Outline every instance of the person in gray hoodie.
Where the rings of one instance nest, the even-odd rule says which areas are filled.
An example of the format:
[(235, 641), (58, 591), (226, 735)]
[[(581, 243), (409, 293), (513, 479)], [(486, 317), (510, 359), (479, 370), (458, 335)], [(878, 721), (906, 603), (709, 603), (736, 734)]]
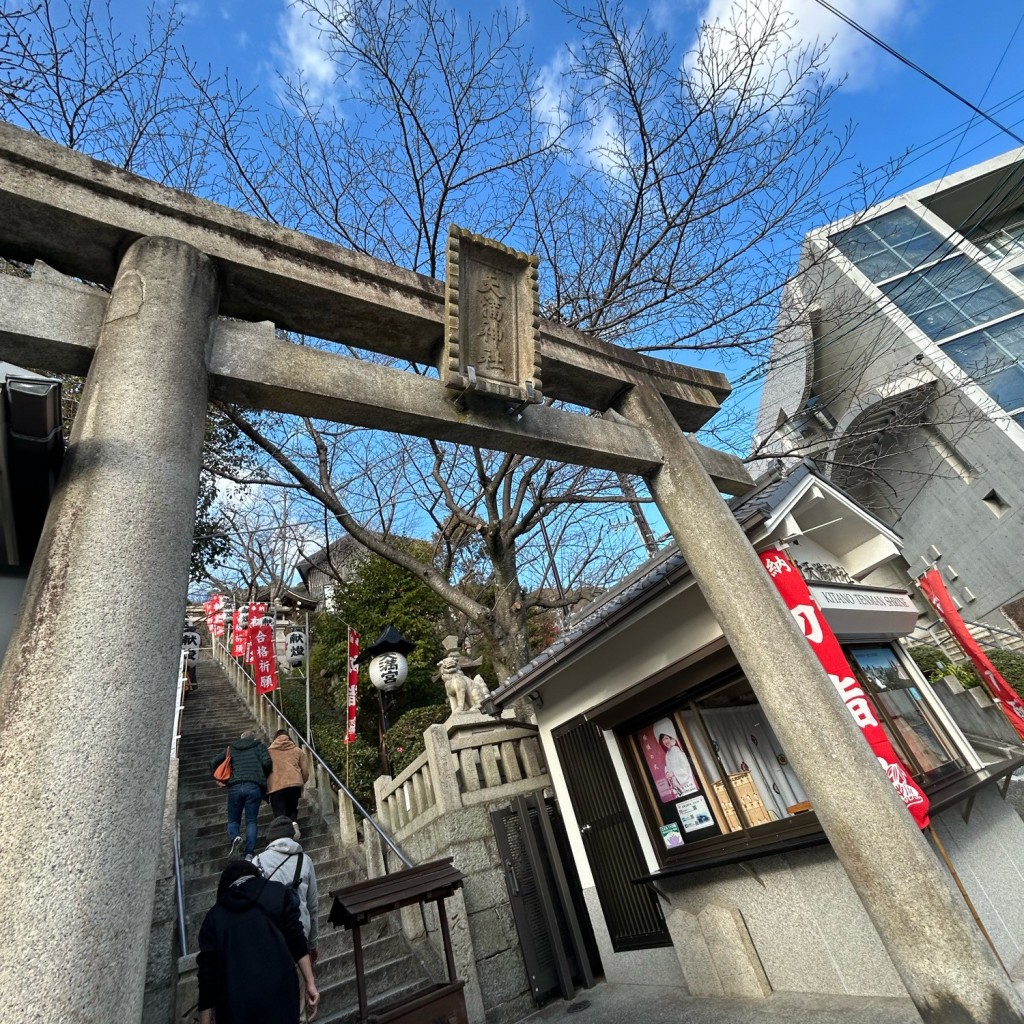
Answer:
[(319, 927), (318, 920), (318, 888), (314, 865), (298, 841), (301, 835), (297, 824), (284, 815), (276, 817), (271, 823), (267, 833), (269, 842), (265, 850), (252, 860), (264, 877), (293, 888), (298, 895), (301, 921), (307, 940), (311, 961), (316, 963)]
[[(310, 965), (315, 967), (318, 957), (318, 889), (314, 865), (298, 841), (301, 837), (298, 824), (288, 817), (281, 814), (272, 821), (268, 833), (268, 847), (251, 861), (267, 881), (278, 882), (293, 890), (298, 898), (300, 918), (307, 942)], [(299, 998), (300, 1016), (307, 1007), (305, 984), (305, 976), (299, 971), (300, 994)]]

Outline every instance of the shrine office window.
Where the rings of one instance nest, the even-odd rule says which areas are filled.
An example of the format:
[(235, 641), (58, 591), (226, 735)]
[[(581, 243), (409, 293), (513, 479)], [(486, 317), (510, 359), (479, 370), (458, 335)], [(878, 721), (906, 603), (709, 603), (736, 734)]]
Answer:
[(883, 728), (894, 749), (915, 780), (922, 784), (946, 778), (965, 770), (957, 752), (938, 719), (923, 696), (919, 686), (889, 644), (844, 645), (849, 663), (860, 683), (870, 695), (872, 703), (878, 711)]
[(634, 786), (661, 860), (668, 863), (713, 855), (716, 848), (777, 842), (784, 834), (819, 830), (808, 799), (786, 754), (772, 730), (748, 682), (740, 675), (735, 675), (709, 685), (658, 714), (629, 723), (620, 734), (630, 756)]

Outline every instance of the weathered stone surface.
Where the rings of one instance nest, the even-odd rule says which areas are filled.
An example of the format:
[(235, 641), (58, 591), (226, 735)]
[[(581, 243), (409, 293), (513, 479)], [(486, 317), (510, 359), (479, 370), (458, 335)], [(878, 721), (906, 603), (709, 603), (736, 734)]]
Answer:
[[(213, 256), (223, 266), (223, 313), (250, 321), (269, 320), (288, 330), (366, 347), (369, 340), (378, 351), (427, 365), (434, 363), (445, 320), (442, 283), (150, 182), (3, 124), (0, 132), (0, 246), (12, 259), (44, 259), (63, 272), (108, 284), (113, 281), (121, 248), (140, 237), (168, 235)], [(695, 430), (717, 411), (719, 400), (730, 392), (725, 375), (646, 356), (619, 348), (562, 325), (543, 322), (540, 327), (545, 394), (572, 402), (605, 409), (624, 385), (645, 379), (656, 380), (684, 429)]]
[(503, 873), (495, 867), (495, 870), (482, 872), (469, 876), (464, 884), (467, 909), (472, 914), (494, 907), (507, 902), (508, 895)]
[(711, 958), (715, 965), (724, 996), (763, 998), (770, 993), (771, 989), (739, 910), (735, 908), (712, 904), (701, 911), (697, 918)]
[[(158, 865), (182, 621), (167, 610), (184, 607), (207, 396), (205, 355), (218, 293), (212, 261), (179, 242), (150, 237), (135, 244), (124, 257), (71, 438), (70, 449), (26, 587), (24, 602), (0, 675), (0, 835), (0, 877), (23, 879), (5, 898), (6, 949), (0, 961), (0, 985), (6, 1010), (24, 1024), (58, 1020), (136, 1020), (141, 1015), (147, 943)], [(82, 716), (89, 705), (88, 769), (62, 752), (82, 749)], [(49, 897), (54, 869), (60, 868), (64, 896), (56, 902)], [(89, 861), (89, 870), (67, 871), (89, 850), (105, 852)], [(125, 642), (125, 623), (131, 623), (131, 642)]]
[(477, 965), (486, 1006), (501, 1004), (517, 997), (527, 990), (525, 966), (519, 949), (515, 948), (479, 961)]
[(690, 995), (702, 997), (723, 996), (724, 990), (715, 963), (697, 916), (677, 907), (665, 919)]
[(496, 907), (470, 914), (470, 927), (477, 959), (484, 960), (518, 945), (518, 939), (514, 929), (510, 934), (504, 915), (500, 913), (500, 908)]

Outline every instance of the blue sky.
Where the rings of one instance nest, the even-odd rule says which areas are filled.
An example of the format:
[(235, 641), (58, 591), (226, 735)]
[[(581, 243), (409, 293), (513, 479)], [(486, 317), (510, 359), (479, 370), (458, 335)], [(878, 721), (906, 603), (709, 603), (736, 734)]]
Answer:
[[(812, 0), (782, 0), (797, 18), (797, 31), (805, 40), (835, 38), (831, 50), (832, 71), (847, 78), (832, 107), (837, 127), (851, 121), (856, 127), (851, 157), (868, 168), (878, 166), (909, 149), (913, 151), (901, 175), (888, 190), (898, 193), (1015, 147), (1014, 140), (970, 113), (966, 107), (853, 31)], [(1024, 90), (1018, 69), (1024, 64), (1024, 0), (856, 0), (833, 0), (834, 4), (957, 91), (1024, 135)], [(319, 46), (315, 33), (286, 0), (185, 0), (186, 24), (181, 39), (192, 57), (259, 89), (258, 99), (274, 102), (276, 76), (301, 69), (324, 92), (331, 91), (332, 71)], [(655, 0), (650, 6), (627, 3), (627, 11), (638, 19), (644, 12), (670, 35), (681, 52), (691, 45), (701, 19), (727, 16), (732, 0)], [(527, 37), (537, 67), (552, 71), (574, 38), (571, 27), (552, 1), (521, 3), (530, 21)], [(133, 0), (111, 0), (115, 15), (124, 31), (131, 31), (143, 15)], [(757, 402), (755, 388), (733, 396), (743, 406)], [(485, 16), (495, 5), (476, 3), (471, 8)], [(467, 0), (457, 0), (461, 9), (470, 10)]]
[[(875, 166), (911, 147), (918, 152), (899, 182), (899, 191), (940, 177), (949, 165), (954, 170), (1013, 147), (1017, 143), (977, 117), (967, 133), (962, 130), (972, 116), (968, 109), (845, 25), (813, 0), (785, 0), (804, 38), (834, 38), (831, 54), (832, 69), (848, 79), (833, 107), (837, 123), (856, 124), (854, 156), (867, 166)], [(1018, 28), (1024, 9), (1020, 0), (835, 0), (834, 4), (957, 91), (1010, 125), (1024, 128), (1024, 98), (1018, 70), (1024, 61), (1024, 26)], [(302, 68), (329, 89), (331, 71), (318, 47), (316, 37), (287, 0), (218, 0), (210, 4), (186, 0), (187, 24), (182, 38), (192, 56), (217, 68), (226, 66), (232, 74), (251, 85), (262, 83), (269, 101), (275, 74)], [(733, 0), (659, 0), (649, 5), (629, 4), (626, 8), (638, 18), (645, 11), (684, 48), (693, 37), (700, 19), (726, 16)], [(555, 3), (545, 0), (521, 5), (530, 20), (528, 39), (539, 67), (554, 66), (574, 35)], [(114, 0), (114, 9), (122, 26), (129, 29), (141, 14), (133, 0)], [(479, 14), (491, 5), (472, 4)]]

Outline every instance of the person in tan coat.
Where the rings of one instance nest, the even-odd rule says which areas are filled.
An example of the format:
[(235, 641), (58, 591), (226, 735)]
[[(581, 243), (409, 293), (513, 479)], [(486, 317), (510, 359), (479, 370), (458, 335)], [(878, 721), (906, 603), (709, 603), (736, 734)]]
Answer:
[(274, 739), (268, 748), (273, 764), (273, 769), (268, 780), (268, 795), (275, 817), (288, 817), (293, 821), (297, 821), (297, 808), (303, 787), (308, 778), (309, 770), (306, 754), (290, 738), (287, 730), (281, 729), (275, 733)]

